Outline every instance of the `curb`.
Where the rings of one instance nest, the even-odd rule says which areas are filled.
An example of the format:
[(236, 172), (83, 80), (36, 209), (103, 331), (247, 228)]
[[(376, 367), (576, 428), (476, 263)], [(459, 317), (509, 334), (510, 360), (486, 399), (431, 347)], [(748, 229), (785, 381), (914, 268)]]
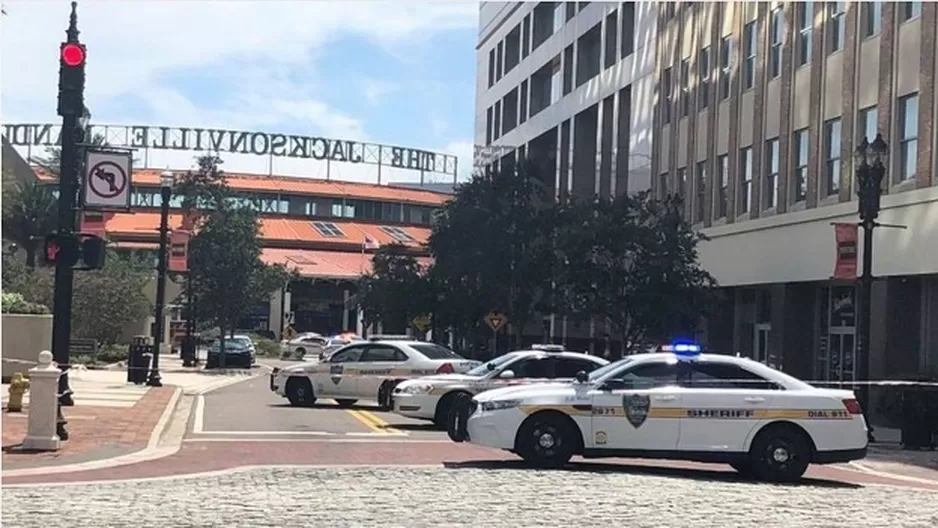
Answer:
[(938, 487), (938, 480), (934, 480), (915, 477), (892, 472), (878, 470), (856, 461), (852, 461), (846, 465), (851, 466), (843, 469), (851, 470), (876, 476), (914, 483)]

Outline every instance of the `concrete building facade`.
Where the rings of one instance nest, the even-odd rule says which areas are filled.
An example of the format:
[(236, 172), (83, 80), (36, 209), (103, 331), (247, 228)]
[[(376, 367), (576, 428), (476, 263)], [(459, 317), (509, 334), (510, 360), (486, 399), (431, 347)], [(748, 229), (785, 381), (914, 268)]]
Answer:
[(654, 58), (656, 28), (655, 4), (631, 2), (481, 2), (477, 50), (476, 145), (498, 153), (491, 161), (496, 164), (529, 157), (542, 163), (558, 198), (570, 195), (592, 196), (631, 192), (650, 188), (651, 128), (653, 122)]
[(836, 250), (833, 222), (858, 222), (853, 153), (861, 140), (882, 133), (890, 152), (879, 222), (904, 226), (875, 230), (873, 312), (870, 375), (874, 380), (938, 371), (938, 200), (936, 106), (938, 4), (917, 2), (794, 2), (730, 3), (663, 3), (658, 11), (655, 73), (656, 89), (651, 187), (659, 194), (680, 193), (685, 197), (687, 218), (711, 238), (700, 246), (701, 263), (715, 276), (728, 295), (721, 313), (709, 320), (706, 338), (712, 348), (765, 360), (805, 379), (850, 380), (856, 375), (857, 283), (832, 279)]

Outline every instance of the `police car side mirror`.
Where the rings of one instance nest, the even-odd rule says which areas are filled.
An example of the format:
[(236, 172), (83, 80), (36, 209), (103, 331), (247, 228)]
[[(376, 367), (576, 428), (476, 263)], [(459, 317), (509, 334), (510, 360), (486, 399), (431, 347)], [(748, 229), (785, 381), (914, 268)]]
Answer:
[(502, 372), (501, 372), (498, 377), (502, 379), (511, 379), (515, 377), (515, 373), (511, 370), (506, 370)]
[(487, 363), (486, 366), (487, 370), (492, 371), (496, 368), (494, 364), (492, 363)]
[(585, 370), (584, 372), (583, 370), (577, 372), (575, 378), (577, 382), (582, 383), (586, 383), (588, 380), (588, 375)]

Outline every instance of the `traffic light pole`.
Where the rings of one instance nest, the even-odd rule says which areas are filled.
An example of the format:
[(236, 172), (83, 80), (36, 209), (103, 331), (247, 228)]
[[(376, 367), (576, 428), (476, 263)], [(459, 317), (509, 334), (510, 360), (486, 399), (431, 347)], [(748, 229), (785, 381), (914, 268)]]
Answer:
[[(59, 113), (63, 118), (61, 138), (61, 155), (59, 175), (59, 184), (57, 233), (61, 240), (74, 236), (78, 170), (78, 135), (82, 133), (79, 129), (79, 117), (84, 110), (83, 99), (83, 78), (76, 105), (62, 104), (63, 94), (60, 93)], [(70, 359), (71, 310), (73, 287), (73, 264), (68, 256), (60, 254), (56, 259), (53, 304), (53, 321), (52, 350), (53, 356), (62, 371), (58, 388), (60, 406), (74, 406), (69, 385), (68, 374)], [(78, 44), (77, 13), (77, 3), (73, 1), (66, 43)], [(67, 440), (68, 436), (60, 407), (58, 434), (62, 440)], [(64, 246), (74, 250), (73, 246), (69, 244)], [(60, 78), (60, 90), (64, 89)]]

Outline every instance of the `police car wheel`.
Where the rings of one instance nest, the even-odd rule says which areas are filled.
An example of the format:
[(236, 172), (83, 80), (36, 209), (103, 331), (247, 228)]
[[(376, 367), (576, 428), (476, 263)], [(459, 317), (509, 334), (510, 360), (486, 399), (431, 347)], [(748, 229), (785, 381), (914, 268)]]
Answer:
[(290, 378), (287, 382), (285, 390), (288, 399), (292, 406), (301, 407), (311, 407), (316, 400), (310, 380), (301, 378)]
[(460, 394), (472, 398), (468, 393), (457, 391), (445, 395), (440, 400), (435, 411), (433, 421), (435, 426), (441, 429), (447, 429), (447, 421), (454, 403)]
[(377, 399), (381, 410), (384, 411), (393, 411), (393, 391), (395, 387), (399, 382), (399, 380), (385, 380), (379, 388)]
[(450, 439), (455, 442), (460, 443), (468, 440), (467, 422), (472, 410), (472, 399), (467, 393), (459, 393), (454, 398), (450, 409), (447, 421), (447, 433)]
[(754, 440), (750, 450), (750, 461), (754, 475), (761, 480), (776, 482), (790, 482), (800, 479), (807, 469), (811, 456), (811, 446), (804, 433), (792, 426), (783, 426), (770, 426), (759, 433)]
[(563, 418), (555, 415), (544, 414), (531, 416), (521, 426), (516, 443), (516, 451), (528, 464), (542, 468), (559, 468), (565, 465), (572, 457), (576, 446), (575, 432)]

